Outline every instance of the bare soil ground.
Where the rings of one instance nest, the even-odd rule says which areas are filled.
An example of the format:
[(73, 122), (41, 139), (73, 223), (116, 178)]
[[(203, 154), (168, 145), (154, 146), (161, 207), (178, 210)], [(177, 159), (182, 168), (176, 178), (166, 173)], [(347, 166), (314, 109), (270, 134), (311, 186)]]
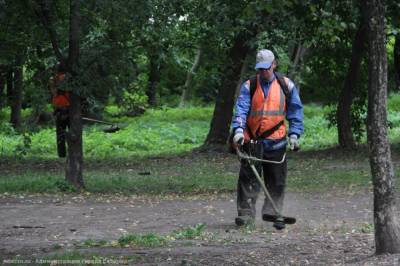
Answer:
[[(50, 195), (0, 196), (0, 257), (5, 264), (8, 259), (28, 259), (47, 258), (73, 250), (78, 251), (83, 254), (96, 254), (104, 258), (111, 258), (107, 263), (150, 265), (347, 265), (400, 265), (400, 255), (374, 256), (374, 241), (372, 225), (372, 194), (368, 191), (349, 193), (332, 191), (328, 193), (287, 193), (284, 213), (297, 218), (298, 222), (282, 231), (277, 231), (258, 215), (255, 227), (239, 228), (233, 224), (236, 213), (235, 194), (215, 195), (199, 195), (188, 197), (170, 196), (166, 197), (144, 196), (139, 197), (78, 195)], [(89, 247), (82, 245), (86, 240), (100, 240), (115, 241), (125, 234), (135, 234), (151, 232), (161, 235), (166, 235), (177, 229), (193, 226), (200, 223), (206, 224), (204, 235), (196, 239), (186, 240), (171, 240), (165, 246), (153, 248), (139, 247), (121, 247), (108, 245)], [(261, 195), (257, 206), (260, 211), (262, 198)]]

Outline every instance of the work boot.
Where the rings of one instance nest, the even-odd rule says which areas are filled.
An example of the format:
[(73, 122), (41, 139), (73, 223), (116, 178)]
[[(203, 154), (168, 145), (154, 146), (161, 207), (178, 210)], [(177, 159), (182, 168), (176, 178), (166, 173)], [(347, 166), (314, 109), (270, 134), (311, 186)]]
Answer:
[(254, 223), (254, 218), (252, 216), (246, 215), (242, 215), (244, 216), (237, 216), (235, 219), (235, 224), (238, 226), (248, 225)]

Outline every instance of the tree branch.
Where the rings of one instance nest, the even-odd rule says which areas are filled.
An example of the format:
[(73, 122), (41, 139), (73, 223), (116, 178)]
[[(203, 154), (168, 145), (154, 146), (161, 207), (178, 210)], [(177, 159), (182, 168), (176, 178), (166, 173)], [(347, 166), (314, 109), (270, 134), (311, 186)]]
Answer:
[(48, 32), (53, 49), (57, 58), (60, 63), (65, 65), (65, 61), (66, 61), (60, 50), (56, 31), (53, 24), (53, 20), (51, 15), (50, 4), (48, 0), (36, 0), (37, 5), (35, 5), (34, 10), (36, 14), (39, 18), (41, 22), (46, 30)]

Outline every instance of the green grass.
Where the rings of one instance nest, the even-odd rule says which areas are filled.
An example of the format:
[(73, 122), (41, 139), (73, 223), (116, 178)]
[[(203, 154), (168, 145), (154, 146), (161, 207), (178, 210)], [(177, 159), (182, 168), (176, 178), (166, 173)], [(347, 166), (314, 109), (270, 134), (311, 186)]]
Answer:
[(365, 233), (369, 234), (373, 234), (375, 230), (374, 229), (374, 224), (369, 223), (365, 223), (361, 225), (357, 228), (356, 229), (357, 232)]
[[(121, 130), (115, 133), (105, 133), (101, 130), (106, 127), (96, 125), (85, 127), (83, 132), (84, 148), (84, 154), (85, 158), (90, 158), (103, 159), (111, 156), (115, 158), (128, 158), (134, 156), (148, 156), (164, 154), (173, 154), (188, 151), (202, 144), (208, 132), (210, 120), (212, 113), (212, 108), (198, 108), (154, 110), (147, 111), (145, 115), (135, 118), (122, 117), (118, 119), (114, 119), (114, 122), (121, 122)], [(0, 156), (17, 157), (21, 156), (47, 158), (52, 159), (56, 159), (55, 130), (53, 127), (40, 130), (40, 131), (26, 136), (18, 135), (8, 124), (4, 124), (0, 130)], [(26, 138), (29, 138), (28, 144)]]
[(198, 224), (194, 226), (192, 226), (178, 230), (174, 230), (172, 234), (175, 239), (195, 239), (199, 237), (204, 233), (205, 225), (206, 224)]
[[(139, 234), (127, 234), (123, 236), (118, 239), (118, 244), (123, 247), (128, 247), (132, 246), (139, 247), (157, 247), (166, 246), (170, 241), (175, 240), (192, 240), (202, 236), (205, 232), (205, 224), (197, 224), (197, 225), (179, 229), (177, 230), (173, 230), (170, 234), (162, 235), (153, 233)], [(87, 240), (85, 243), (88, 241), (92, 244), (96, 241), (91, 240)]]
[[(222, 156), (218, 154), (201, 154), (197, 155), (183, 154), (181, 156), (152, 159), (136, 159), (134, 163), (129, 161), (109, 162), (105, 161), (95, 162), (87, 162), (84, 174), (84, 178), (87, 192), (110, 194), (114, 193), (133, 194), (150, 194), (154, 195), (167, 194), (187, 194), (235, 192), (239, 167), (239, 163), (235, 156)], [(365, 151), (359, 151), (348, 153), (335, 150), (329, 150), (320, 152), (308, 151), (288, 154), (288, 189), (293, 190), (301, 190), (306, 191), (317, 190), (326, 191), (334, 186), (338, 188), (365, 187), (371, 187), (371, 179), (368, 159), (365, 155)], [(56, 167), (47, 161), (43, 162), (37, 161), (33, 164), (25, 163), (26, 168), (18, 169), (24, 165), (17, 162), (8, 162), (12, 169), (7, 173), (3, 172), (0, 181), (0, 193), (40, 193), (75, 192), (74, 188), (64, 181), (63, 165), (58, 166), (59, 170), (49, 172), (46, 168), (52, 169)], [(34, 165), (42, 165), (42, 169), (36, 169)], [(396, 167), (396, 175), (400, 174)]]
[[(208, 158), (204, 156), (199, 156), (199, 158), (182, 162), (178, 157), (176, 162), (158, 160), (138, 160), (144, 164), (140, 166), (134, 165), (130, 165), (128, 161), (120, 164), (117, 162), (112, 163), (105, 161), (87, 166), (91, 168), (84, 171), (84, 178), (86, 187), (86, 191), (94, 193), (111, 193), (140, 194), (199, 193), (219, 191), (233, 191), (236, 178), (236, 174), (227, 173), (224, 165), (219, 158), (216, 164), (214, 158)], [(35, 169), (35, 164), (30, 167), (22, 169), (18, 168), (20, 164), (15, 162), (14, 170), (8, 173), (4, 173), (0, 179), (0, 193), (10, 192), (11, 193), (26, 192), (37, 193), (74, 192), (74, 188), (64, 181), (64, 174), (61, 168), (58, 172), (48, 173), (46, 170), (46, 163), (49, 169), (54, 167), (47, 162), (43, 163), (45, 169)], [(41, 163), (36, 161), (36, 165)], [(210, 164), (214, 164), (211, 168)]]
[[(149, 108), (144, 115), (137, 117), (126, 117), (112, 118), (111, 114), (117, 112), (115, 106), (110, 106), (106, 109), (111, 113), (105, 116), (115, 123), (120, 122), (121, 130), (112, 134), (101, 131), (104, 127), (100, 125), (85, 126), (83, 135), (84, 143), (84, 155), (86, 159), (125, 158), (175, 154), (189, 151), (196, 147), (202, 145), (208, 132), (213, 111), (213, 107), (170, 108), (154, 110)], [(17, 134), (7, 123), (2, 123), (0, 127), (0, 156), (15, 157), (34, 157), (52, 159), (56, 159), (55, 132), (54, 127), (46, 128), (34, 133), (22, 135)], [(301, 139), (303, 150), (315, 150), (333, 147), (337, 144), (337, 135), (336, 128), (330, 128), (324, 114), (335, 107), (330, 106), (324, 107), (312, 103), (304, 106), (304, 113), (305, 133)], [(390, 137), (392, 141), (400, 139), (400, 94), (391, 94), (388, 103), (388, 118), (390, 122)], [(8, 113), (8, 109), (2, 109), (0, 115), (5, 121)]]
[(129, 234), (121, 237), (118, 241), (119, 244), (124, 247), (129, 246), (150, 247), (158, 247), (166, 245), (168, 241), (166, 237), (152, 233), (147, 233), (149, 234)]
[[(184, 109), (176, 108), (157, 110), (148, 110), (143, 116), (134, 118), (123, 117), (113, 120), (125, 124), (118, 133), (110, 134), (102, 132), (99, 126), (86, 127), (84, 133), (84, 179), (87, 191), (94, 193), (157, 194), (179, 193), (183, 194), (225, 192), (235, 192), (237, 175), (239, 164), (235, 156), (224, 154), (190, 154), (192, 149), (202, 144), (208, 132), (212, 111), (210, 107), (193, 107)], [(335, 128), (329, 128), (324, 115), (331, 107), (323, 107), (313, 104), (305, 105), (305, 133), (301, 140), (302, 150), (299, 154), (289, 153), (289, 172), (288, 181), (289, 189), (300, 189), (311, 190), (328, 188), (332, 185), (342, 187), (361, 186), (366, 187), (370, 186), (369, 164), (364, 151), (360, 150), (349, 154), (338, 151), (333, 148), (337, 145), (337, 134)], [(2, 123), (0, 129), (0, 193), (42, 193), (75, 192), (74, 188), (64, 181), (65, 160), (56, 158), (54, 128), (45, 128), (29, 135), (19, 135), (6, 123)], [(394, 143), (400, 142), (400, 96), (394, 93), (389, 99), (390, 140)], [(400, 146), (394, 144), (394, 154), (400, 150)], [(4, 115), (4, 109), (0, 114)]]

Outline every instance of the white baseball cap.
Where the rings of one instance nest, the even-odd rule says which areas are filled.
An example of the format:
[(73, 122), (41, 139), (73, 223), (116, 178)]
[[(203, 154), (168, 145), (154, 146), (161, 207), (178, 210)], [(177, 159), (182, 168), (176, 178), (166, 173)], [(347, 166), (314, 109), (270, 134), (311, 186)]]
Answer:
[(256, 70), (262, 68), (266, 69), (270, 68), (275, 58), (274, 54), (270, 50), (266, 49), (261, 49), (263, 50), (259, 50), (256, 56), (256, 63), (255, 68)]

